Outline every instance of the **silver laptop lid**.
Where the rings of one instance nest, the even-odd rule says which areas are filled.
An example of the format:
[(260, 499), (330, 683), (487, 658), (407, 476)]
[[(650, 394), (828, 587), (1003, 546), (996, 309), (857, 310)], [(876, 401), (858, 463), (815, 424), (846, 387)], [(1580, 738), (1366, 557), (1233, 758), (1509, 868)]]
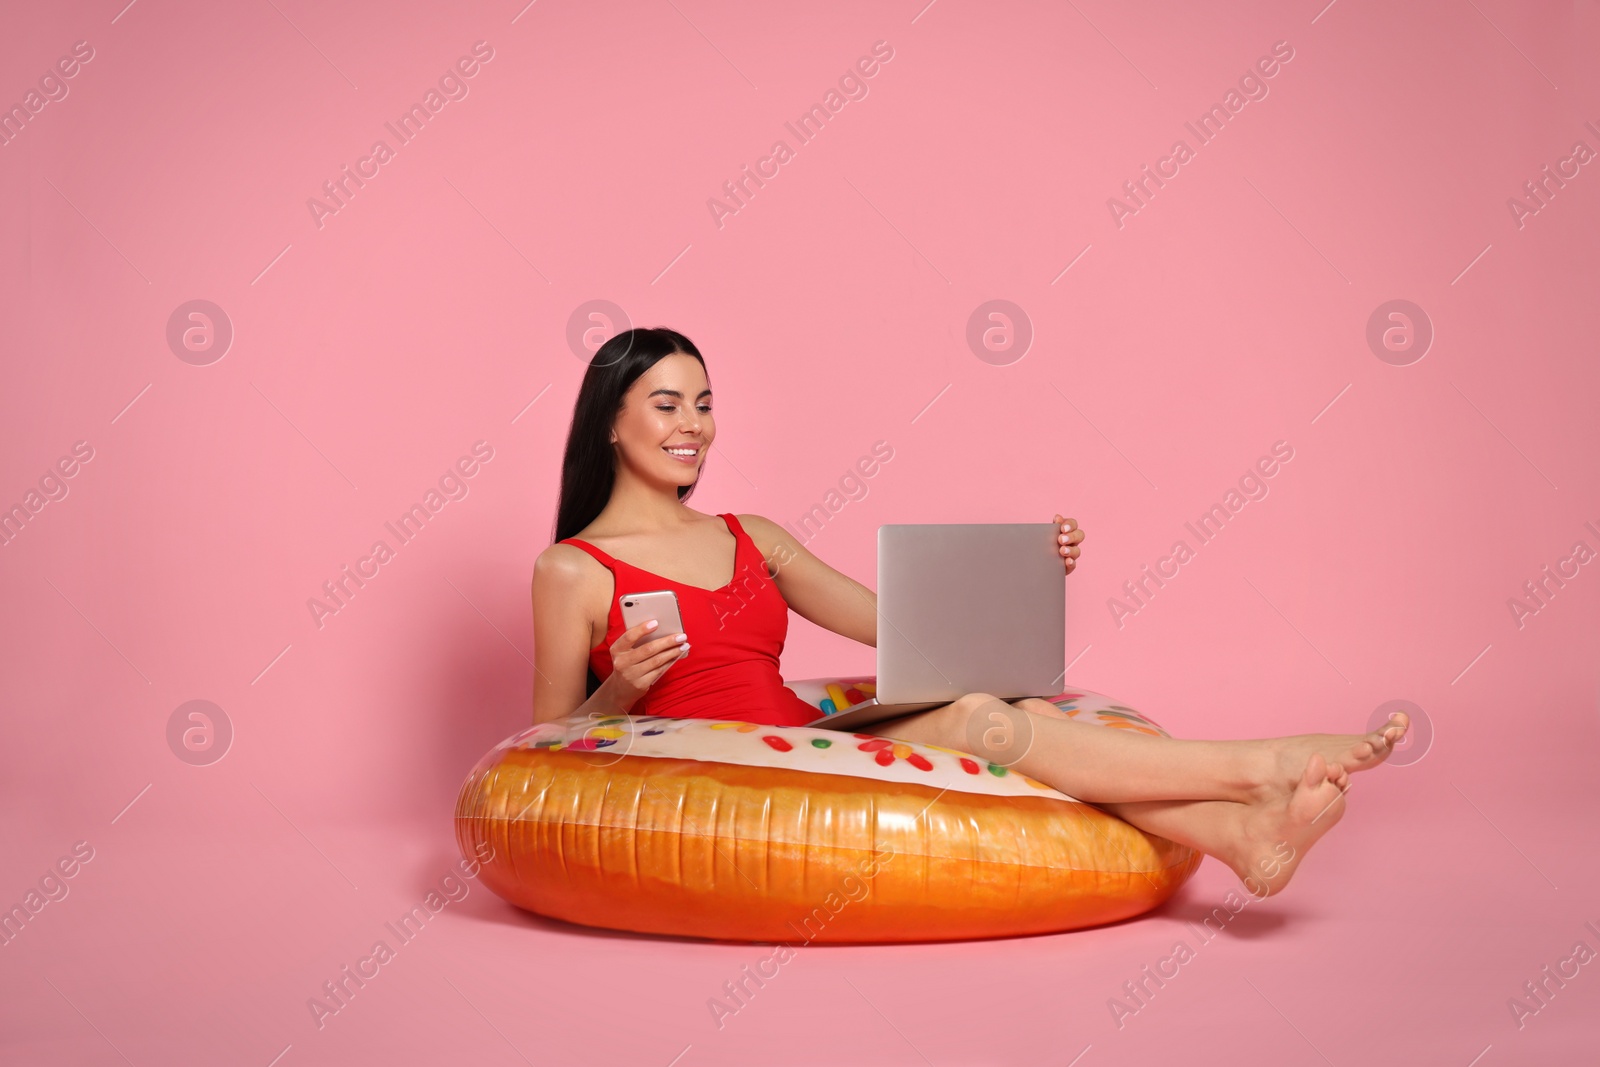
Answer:
[(1059, 694), (1065, 674), (1065, 571), (1053, 523), (1028, 524), (896, 524), (880, 526), (878, 540), (877, 699), (884, 704), (952, 700), (970, 692), (987, 692), (1003, 699)]

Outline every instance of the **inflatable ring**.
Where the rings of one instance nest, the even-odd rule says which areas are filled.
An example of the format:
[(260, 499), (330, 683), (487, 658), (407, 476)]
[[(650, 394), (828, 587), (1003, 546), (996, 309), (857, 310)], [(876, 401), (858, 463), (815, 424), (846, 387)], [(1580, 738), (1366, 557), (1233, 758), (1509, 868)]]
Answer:
[[(864, 734), (713, 719), (576, 716), (535, 726), (504, 741), (480, 760), (462, 787), (456, 808), (456, 834), (463, 856), (484, 859), (478, 878), (490, 890), (516, 906), (556, 919), (619, 930), (767, 943), (940, 941), (1058, 932), (1140, 915), (1165, 901), (1199, 867), (1201, 853), (1148, 833), (1015, 771), (959, 751)], [(1062, 716), (1097, 725), (1166, 736), (1153, 721), (1098, 694), (1069, 692), (1050, 699)], [(867, 692), (871, 677), (790, 682), (793, 691), (817, 706)]]

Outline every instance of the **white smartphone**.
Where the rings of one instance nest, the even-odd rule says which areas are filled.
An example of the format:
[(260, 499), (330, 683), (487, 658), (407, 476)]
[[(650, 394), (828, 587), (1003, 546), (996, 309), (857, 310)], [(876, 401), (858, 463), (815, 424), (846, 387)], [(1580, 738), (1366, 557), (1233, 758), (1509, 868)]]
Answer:
[(658, 620), (659, 626), (643, 640), (651, 640), (673, 634), (684, 632), (676, 596), (673, 591), (651, 591), (621, 595), (621, 600), (624, 629), (631, 629), (651, 619)]

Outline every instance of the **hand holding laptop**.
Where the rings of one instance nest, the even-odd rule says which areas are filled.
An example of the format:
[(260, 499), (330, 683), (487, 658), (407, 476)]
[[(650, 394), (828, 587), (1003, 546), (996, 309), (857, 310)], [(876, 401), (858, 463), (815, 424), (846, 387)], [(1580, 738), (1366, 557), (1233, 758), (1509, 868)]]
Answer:
[(1058, 514), (1054, 516), (1054, 522), (1061, 527), (1057, 538), (1060, 548), (1060, 554), (1064, 557), (1065, 573), (1070, 575), (1075, 568), (1078, 554), (1082, 551), (1077, 546), (1084, 540), (1084, 533), (1074, 520)]

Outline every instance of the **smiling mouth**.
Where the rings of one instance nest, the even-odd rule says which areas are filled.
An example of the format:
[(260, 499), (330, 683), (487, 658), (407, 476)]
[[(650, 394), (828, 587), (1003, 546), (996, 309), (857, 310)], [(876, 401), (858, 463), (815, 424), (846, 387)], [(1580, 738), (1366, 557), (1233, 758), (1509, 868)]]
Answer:
[(664, 446), (663, 451), (677, 459), (683, 462), (689, 463), (697, 461), (702, 450), (700, 446)]

